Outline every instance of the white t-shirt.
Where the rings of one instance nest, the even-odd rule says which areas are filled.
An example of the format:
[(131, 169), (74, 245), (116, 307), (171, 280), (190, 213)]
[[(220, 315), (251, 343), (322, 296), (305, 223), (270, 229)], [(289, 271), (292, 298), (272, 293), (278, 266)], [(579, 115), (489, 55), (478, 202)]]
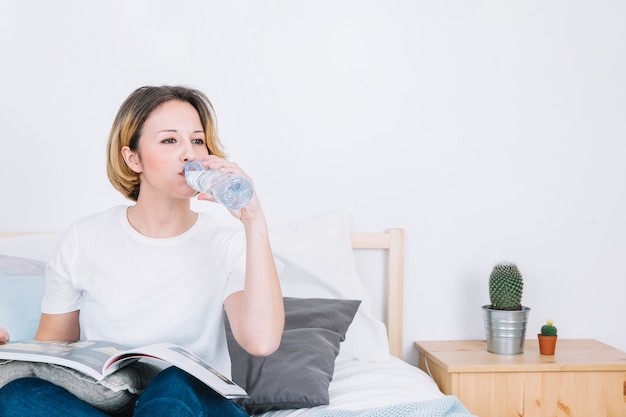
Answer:
[(130, 346), (138, 346), (158, 342), (172, 342), (185, 347), (204, 359), (222, 374), (230, 376), (230, 364), (223, 322), (223, 301), (232, 293), (243, 290), (245, 271), (245, 238), (242, 231), (219, 224), (207, 213), (200, 213), (194, 226), (183, 234), (172, 238), (156, 239), (143, 236), (131, 227), (126, 216), (127, 206), (119, 206), (74, 222), (61, 237), (56, 255), (46, 268), (46, 289), (42, 304), (42, 312), (50, 314), (60, 314), (80, 310), (81, 339), (110, 341)]

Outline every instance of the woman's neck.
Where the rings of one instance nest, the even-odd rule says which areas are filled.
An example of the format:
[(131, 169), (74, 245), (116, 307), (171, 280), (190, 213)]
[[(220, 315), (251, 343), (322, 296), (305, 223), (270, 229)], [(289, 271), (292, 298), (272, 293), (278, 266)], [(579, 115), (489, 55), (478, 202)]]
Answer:
[(187, 231), (195, 224), (198, 214), (191, 210), (189, 200), (184, 200), (170, 204), (149, 204), (140, 200), (134, 205), (127, 208), (127, 218), (131, 226), (137, 231), (143, 235), (152, 238), (167, 238), (177, 236)]

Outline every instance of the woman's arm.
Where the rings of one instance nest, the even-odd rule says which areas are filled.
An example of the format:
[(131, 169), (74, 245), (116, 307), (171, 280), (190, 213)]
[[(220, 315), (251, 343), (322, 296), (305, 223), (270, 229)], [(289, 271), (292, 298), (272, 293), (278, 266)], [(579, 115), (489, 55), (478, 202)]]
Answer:
[(79, 317), (79, 309), (73, 312), (62, 314), (42, 314), (40, 320), (39, 325), (35, 337), (36, 340), (45, 341), (54, 341), (73, 342), (79, 340), (80, 336)]
[(264, 221), (244, 222), (246, 233), (246, 269), (244, 290), (233, 294), (226, 299), (225, 308), (235, 339), (249, 354), (257, 356), (266, 356), (274, 352), (279, 346), (284, 325), (284, 310), (280, 285), (270, 246), (267, 228)]
[[(254, 356), (266, 356), (274, 352), (279, 346), (284, 326), (284, 309), (280, 285), (270, 245), (268, 229), (256, 190), (249, 204), (240, 210), (231, 210), (231, 214), (243, 223), (246, 239), (246, 266), (244, 290), (230, 295), (223, 304), (235, 338), (241, 347)], [(214, 156), (210, 156), (204, 161), (205, 167), (244, 176), (254, 183), (237, 164)], [(213, 201), (215, 199), (207, 194), (200, 194), (197, 199)]]

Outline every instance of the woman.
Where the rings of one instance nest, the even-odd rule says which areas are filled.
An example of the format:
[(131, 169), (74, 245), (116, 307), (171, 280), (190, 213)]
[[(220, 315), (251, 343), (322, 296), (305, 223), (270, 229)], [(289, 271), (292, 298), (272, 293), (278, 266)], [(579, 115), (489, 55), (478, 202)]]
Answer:
[[(109, 139), (107, 172), (112, 185), (136, 204), (116, 207), (73, 223), (61, 238), (57, 254), (46, 268), (46, 290), (42, 304), (42, 315), (35, 338), (44, 341), (106, 340), (132, 346), (167, 341), (187, 347), (225, 375), (231, 374), (223, 323), (223, 310), (228, 317), (235, 339), (249, 354), (263, 356), (276, 350), (280, 342), (284, 319), (282, 296), (269, 242), (266, 221), (256, 193), (246, 208), (231, 212), (243, 224), (243, 231), (222, 226), (207, 214), (191, 211), (190, 199), (197, 194), (185, 182), (183, 167), (188, 161), (199, 160), (208, 168), (246, 176), (236, 164), (226, 160), (217, 134), (213, 109), (205, 94), (187, 87), (140, 87), (126, 99), (115, 118)], [(158, 416), (245, 415), (241, 408), (217, 395), (181, 370), (170, 368), (157, 375), (137, 401), (134, 416)], [(0, 415), (31, 416), (39, 415), (98, 416), (104, 415), (61, 389), (44, 381), (23, 379), (12, 382), (0, 390)], [(214, 201), (210, 195), (200, 194), (197, 199)], [(9, 340), (6, 332), (0, 331), (0, 339)]]

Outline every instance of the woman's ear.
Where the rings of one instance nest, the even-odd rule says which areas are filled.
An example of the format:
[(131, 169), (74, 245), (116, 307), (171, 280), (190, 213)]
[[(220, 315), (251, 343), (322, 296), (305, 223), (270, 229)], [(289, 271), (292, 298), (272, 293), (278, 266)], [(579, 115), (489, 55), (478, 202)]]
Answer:
[(139, 156), (137, 152), (132, 150), (128, 146), (124, 146), (121, 150), (124, 160), (128, 167), (133, 171), (138, 174), (142, 172), (142, 167), (141, 162)]

